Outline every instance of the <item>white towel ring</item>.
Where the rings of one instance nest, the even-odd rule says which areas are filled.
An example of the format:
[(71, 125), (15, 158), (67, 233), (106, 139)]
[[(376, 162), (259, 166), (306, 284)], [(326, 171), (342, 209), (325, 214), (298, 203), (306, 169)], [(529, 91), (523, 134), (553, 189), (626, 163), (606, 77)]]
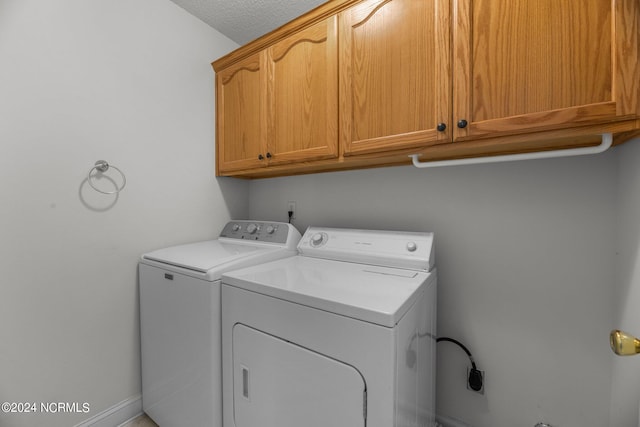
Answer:
[[(123, 190), (126, 185), (126, 178), (123, 172), (118, 168), (114, 166), (103, 160), (99, 160), (95, 162), (95, 165), (88, 171), (87, 180), (90, 186), (95, 190), (101, 193), (106, 194), (116, 194)], [(105, 173), (105, 172), (111, 168), (114, 169), (121, 175), (122, 179), (122, 183), (120, 187), (116, 186), (116, 190), (112, 191), (104, 191), (93, 185), (92, 178), (93, 177), (92, 173), (95, 169), (100, 174)]]

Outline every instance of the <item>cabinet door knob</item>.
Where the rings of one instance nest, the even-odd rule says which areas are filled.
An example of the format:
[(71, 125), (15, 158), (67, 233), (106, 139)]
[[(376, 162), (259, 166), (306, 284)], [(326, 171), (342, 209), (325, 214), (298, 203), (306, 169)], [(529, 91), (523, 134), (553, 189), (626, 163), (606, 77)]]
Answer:
[(268, 153), (267, 151), (266, 156), (268, 159), (272, 158), (272, 155), (269, 151)]
[(468, 122), (464, 119), (460, 119), (457, 124), (458, 128), (465, 128), (468, 124)]
[(258, 160), (263, 160), (264, 158), (265, 157), (261, 154), (258, 155)]
[(437, 131), (442, 132), (444, 132), (445, 131), (447, 126), (446, 125), (445, 123), (439, 123), (437, 126)]

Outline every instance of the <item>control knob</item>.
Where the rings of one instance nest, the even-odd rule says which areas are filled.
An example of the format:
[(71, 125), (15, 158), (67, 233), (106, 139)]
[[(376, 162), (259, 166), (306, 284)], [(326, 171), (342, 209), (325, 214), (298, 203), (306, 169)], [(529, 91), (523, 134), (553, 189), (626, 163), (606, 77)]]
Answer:
[(267, 226), (266, 230), (267, 234), (273, 234), (275, 231), (275, 227), (271, 225)]
[(240, 230), (241, 226), (239, 224), (235, 224), (232, 226), (232, 230), (235, 232)]
[(253, 234), (257, 231), (258, 227), (254, 224), (249, 224), (247, 227), (247, 231), (249, 234)]
[(325, 241), (325, 234), (323, 233), (315, 233), (311, 238), (311, 245), (315, 247), (322, 245)]
[(406, 248), (409, 252), (415, 252), (417, 249), (417, 244), (414, 242), (412, 241), (407, 243)]

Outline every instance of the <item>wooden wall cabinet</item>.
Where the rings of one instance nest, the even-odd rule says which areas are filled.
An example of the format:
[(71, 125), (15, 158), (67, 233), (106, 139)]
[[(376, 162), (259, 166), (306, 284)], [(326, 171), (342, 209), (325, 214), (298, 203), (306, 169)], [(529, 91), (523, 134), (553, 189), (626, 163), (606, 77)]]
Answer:
[(453, 106), (454, 140), (474, 139), (590, 125), (635, 118), (640, 112), (638, 100), (640, 76), (638, 64), (638, 0), (518, 0), (454, 0), (453, 45)]
[(640, 76), (637, 65), (638, 27), (638, 2), (633, 0), (538, 0), (534, 1), (492, 0), (366, 0), (340, 14), (340, 56), (341, 142), (345, 155), (436, 145), (440, 143), (528, 133), (633, 119), (639, 114), (638, 97)]
[(264, 164), (264, 153), (266, 153), (266, 112), (267, 108), (266, 87), (266, 57), (263, 52), (253, 55), (218, 72), (216, 76), (216, 85), (217, 93), (216, 102), (217, 126), (216, 130), (217, 138), (216, 148), (217, 156), (217, 172), (221, 173), (238, 170), (261, 168)]
[(303, 16), (215, 62), (217, 85), (217, 115), (218, 175), (259, 177), (408, 163), (407, 153), (420, 153), (425, 161), (565, 148), (593, 144), (601, 132), (618, 133), (617, 143), (638, 134), (640, 127), (640, 2), (633, 0), (332, 0)]
[(217, 73), (217, 121), (218, 173), (329, 158), (336, 158), (338, 154), (337, 133), (338, 129), (337, 70), (337, 17), (333, 16), (323, 21), (282, 40), (242, 61), (225, 68)]
[(340, 141), (345, 155), (351, 155), (407, 148), (418, 148), (451, 141), (451, 131), (448, 127), (451, 115), (451, 99), (450, 0), (366, 0), (340, 13), (340, 98), (341, 102)]

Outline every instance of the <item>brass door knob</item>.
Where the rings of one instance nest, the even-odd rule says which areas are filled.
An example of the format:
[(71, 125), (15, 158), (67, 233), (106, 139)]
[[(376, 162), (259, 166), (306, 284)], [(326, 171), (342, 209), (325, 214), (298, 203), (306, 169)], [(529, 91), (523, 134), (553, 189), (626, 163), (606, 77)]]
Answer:
[(620, 356), (625, 356), (634, 355), (640, 353), (640, 340), (637, 338), (625, 332), (618, 330), (612, 330), (610, 334), (610, 346), (614, 353)]

